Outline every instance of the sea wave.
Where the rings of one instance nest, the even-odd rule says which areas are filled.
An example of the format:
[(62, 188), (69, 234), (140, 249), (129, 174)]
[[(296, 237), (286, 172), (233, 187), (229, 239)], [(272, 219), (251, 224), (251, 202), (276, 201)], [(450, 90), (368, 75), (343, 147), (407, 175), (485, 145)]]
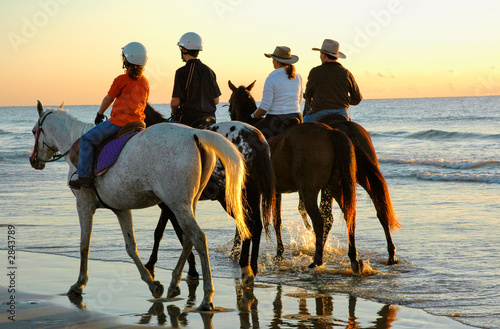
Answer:
[(485, 183), (500, 184), (500, 175), (490, 175), (486, 174), (476, 175), (449, 174), (442, 174), (426, 172), (420, 172), (416, 175), (418, 179), (426, 180), (439, 181), (446, 181), (469, 182), (476, 182)]
[(469, 169), (486, 168), (484, 167), (493, 168), (500, 167), (500, 161), (494, 160), (465, 160), (453, 161), (441, 159), (413, 159), (407, 160), (384, 158), (380, 158), (379, 163), (398, 164), (420, 165), (451, 169)]
[(371, 133), (371, 137), (400, 137), (412, 139), (425, 140), (466, 140), (471, 139), (478, 140), (500, 140), (500, 134), (486, 134), (480, 133), (458, 132), (454, 132), (439, 130), (431, 129), (427, 130), (415, 132), (401, 131), (381, 132), (377, 132)]

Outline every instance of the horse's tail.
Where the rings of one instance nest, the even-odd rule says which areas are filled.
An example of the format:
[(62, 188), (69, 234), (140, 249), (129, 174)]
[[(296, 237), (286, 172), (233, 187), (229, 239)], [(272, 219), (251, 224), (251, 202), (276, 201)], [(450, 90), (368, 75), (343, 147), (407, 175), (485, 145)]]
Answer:
[(211, 131), (201, 130), (194, 133), (198, 138), (200, 145), (215, 152), (221, 161), (225, 168), (226, 180), (225, 191), (227, 210), (234, 217), (240, 236), (244, 239), (249, 239), (251, 235), (245, 223), (245, 215), (242, 203), (242, 189), (245, 183), (246, 170), (243, 158), (241, 154), (235, 146), (220, 134)]
[(363, 172), (366, 176), (365, 184), (367, 185), (365, 188), (369, 194), (373, 202), (377, 212), (377, 216), (381, 222), (381, 223), (385, 228), (384, 221), (389, 228), (391, 232), (402, 227), (395, 212), (391, 199), (387, 184), (384, 177), (376, 163), (375, 164), (361, 148), (356, 148), (356, 152), (357, 164), (359, 169), (358, 173)]
[(267, 235), (270, 222), (271, 215), (274, 210), (275, 204), (275, 178), (273, 173), (269, 146), (266, 141), (264, 135), (256, 129), (253, 132), (256, 139), (255, 144), (255, 151), (252, 155), (251, 159), (247, 165), (248, 172), (247, 187), (247, 192), (248, 194), (248, 189), (253, 188), (260, 194), (261, 202), (261, 216), (266, 233)]
[(332, 176), (335, 177), (334, 173), (338, 170), (338, 178), (330, 182), (333, 184), (338, 184), (340, 200), (337, 200), (344, 214), (344, 216), (349, 233), (353, 232), (355, 227), (356, 211), (356, 178), (357, 166), (354, 147), (351, 141), (347, 135), (339, 130), (333, 129), (328, 132), (333, 145), (335, 154), (334, 157), (334, 162), (332, 170)]

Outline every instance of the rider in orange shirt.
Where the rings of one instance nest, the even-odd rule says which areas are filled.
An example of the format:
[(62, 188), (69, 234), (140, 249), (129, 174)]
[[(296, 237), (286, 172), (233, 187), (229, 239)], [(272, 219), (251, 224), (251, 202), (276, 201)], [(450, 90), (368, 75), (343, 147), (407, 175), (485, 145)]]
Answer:
[[(104, 98), (94, 121), (96, 126), (82, 136), (80, 142), (80, 149), (78, 169), (78, 179), (69, 181), (70, 187), (78, 189), (81, 187), (89, 188), (93, 187), (93, 179), (92, 168), (94, 156), (94, 148), (106, 139), (117, 133), (121, 127), (131, 122), (140, 121), (144, 122), (145, 116), (144, 112), (149, 95), (149, 82), (143, 75), (144, 67), (147, 60), (147, 52), (145, 47), (141, 43), (135, 42), (131, 42), (122, 48), (123, 68), (127, 70), (126, 73), (119, 76), (115, 79), (108, 93)], [(114, 101), (110, 120), (104, 121), (104, 113)]]

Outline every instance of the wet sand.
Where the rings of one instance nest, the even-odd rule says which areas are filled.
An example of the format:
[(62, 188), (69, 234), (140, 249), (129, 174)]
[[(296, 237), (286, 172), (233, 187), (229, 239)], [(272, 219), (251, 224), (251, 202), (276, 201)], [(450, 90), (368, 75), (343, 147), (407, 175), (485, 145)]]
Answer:
[[(334, 327), (349, 328), (441, 328), (446, 329), (473, 328), (462, 324), (449, 317), (432, 316), (423, 311), (402, 306), (379, 303), (352, 296), (337, 294), (321, 295), (290, 286), (259, 284), (258, 277), (253, 290), (240, 288), (238, 279), (218, 277), (215, 268), (214, 273), (215, 295), (213, 299), (217, 312), (200, 312), (196, 310), (203, 296), (201, 281), (180, 281), (181, 295), (171, 300), (154, 300), (145, 283), (141, 281), (135, 264), (119, 262), (89, 261), (89, 280), (81, 299), (71, 300), (65, 294), (78, 276), (79, 259), (62, 256), (37, 253), (16, 252), (16, 261), (14, 270), (7, 267), (7, 250), (0, 250), (0, 257), (3, 270), (0, 281), (0, 328), (122, 328), (133, 327), (200, 328), (230, 329), (237, 328), (330, 328)], [(171, 271), (157, 269), (156, 277), (167, 289), (171, 276)], [(15, 293), (8, 292), (13, 286), (15, 284)]]

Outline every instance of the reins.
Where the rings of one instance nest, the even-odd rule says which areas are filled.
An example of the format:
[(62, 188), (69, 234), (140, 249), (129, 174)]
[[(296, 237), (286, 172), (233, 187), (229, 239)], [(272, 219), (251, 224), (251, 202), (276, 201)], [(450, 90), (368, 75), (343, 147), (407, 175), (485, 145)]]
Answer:
[[(30, 158), (30, 161), (34, 161), (33, 160), (44, 163), (57, 161), (61, 159), (69, 153), (69, 150), (62, 154), (57, 155), (55, 154), (52, 158), (52, 159), (47, 160), (38, 158), (38, 146), (40, 133), (43, 132), (42, 125), (45, 120), (48, 116), (49, 115), (53, 113), (54, 112), (48, 112), (47, 114), (38, 120), (39, 127), (38, 127), (36, 136), (35, 141), (34, 149), (32, 154)], [(50, 150), (54, 151), (54, 149), (53, 149), (44, 142), (43, 141), (43, 145), (48, 147)]]

